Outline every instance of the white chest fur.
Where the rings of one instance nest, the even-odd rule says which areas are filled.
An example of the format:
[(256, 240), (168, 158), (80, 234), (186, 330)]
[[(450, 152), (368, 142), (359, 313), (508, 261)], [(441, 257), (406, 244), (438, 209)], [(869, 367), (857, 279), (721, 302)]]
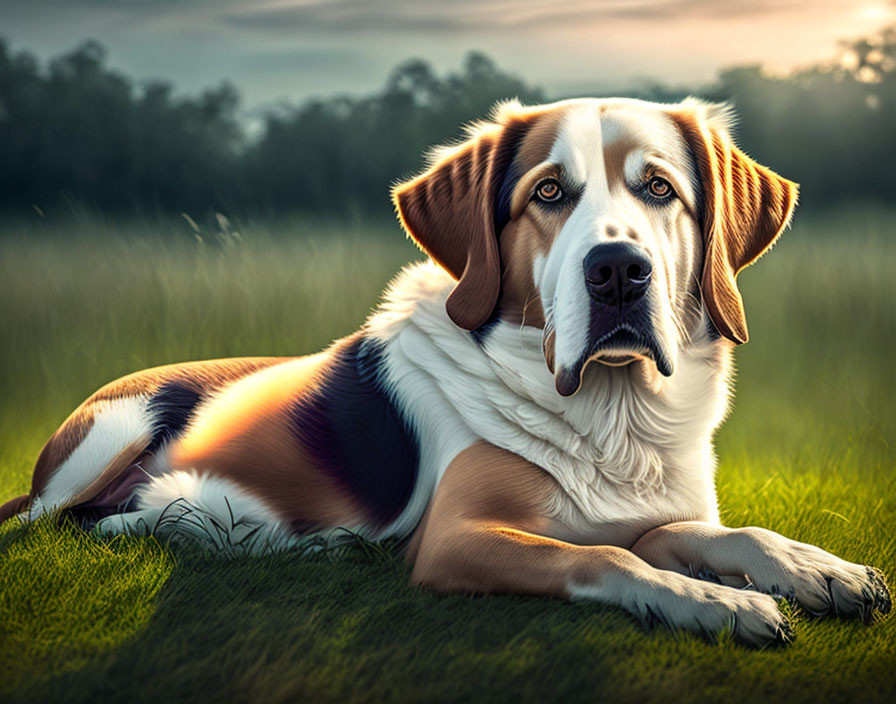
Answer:
[(481, 344), (450, 321), (443, 305), (454, 282), (438, 267), (429, 262), (408, 267), (393, 283), (382, 306), (368, 321), (367, 332), (386, 343), (387, 379), (399, 404), (414, 421), (421, 444), (421, 464), (418, 484), (407, 510), (387, 534), (407, 533), (419, 519), (446, 468), (457, 454), (480, 438), (519, 455), (550, 472), (560, 487), (550, 516), (573, 538), (598, 533), (607, 525), (632, 524), (646, 525), (686, 518), (717, 520), (711, 435), (724, 416), (727, 405), (728, 355), (711, 341), (682, 353), (672, 378), (653, 377), (635, 364), (619, 369), (590, 364), (579, 393), (566, 399), (558, 394), (541, 352), (541, 330), (498, 323)]

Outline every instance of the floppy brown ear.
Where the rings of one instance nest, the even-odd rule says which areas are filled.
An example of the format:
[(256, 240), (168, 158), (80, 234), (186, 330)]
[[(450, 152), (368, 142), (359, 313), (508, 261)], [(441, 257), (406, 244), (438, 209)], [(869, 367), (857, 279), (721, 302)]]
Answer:
[(513, 120), (503, 126), (495, 125), (449, 152), (423, 174), (393, 189), (393, 201), (403, 226), (420, 247), (456, 279), (457, 283), (446, 303), (447, 314), (458, 326), (468, 330), (475, 330), (489, 319), (498, 301), (501, 282), (501, 267), (496, 220), (496, 203), (501, 185), (513, 159), (517, 145), (526, 129), (525, 122)]
[(684, 107), (671, 113), (694, 155), (703, 191), (702, 219), (705, 257), (702, 279), (702, 292), (709, 314), (719, 333), (738, 344), (748, 341), (748, 332), (743, 301), (736, 284), (737, 274), (763, 254), (787, 226), (797, 201), (798, 186), (756, 162), (734, 145), (725, 125), (712, 123), (725, 119), (713, 115), (713, 106), (686, 103)]

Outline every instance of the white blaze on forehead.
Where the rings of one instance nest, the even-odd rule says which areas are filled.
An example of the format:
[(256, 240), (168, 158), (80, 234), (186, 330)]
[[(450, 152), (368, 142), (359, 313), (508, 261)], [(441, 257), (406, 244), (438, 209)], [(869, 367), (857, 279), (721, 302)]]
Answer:
[(603, 162), (603, 137), (598, 101), (584, 101), (570, 108), (562, 123), (548, 159), (550, 163), (561, 165), (565, 179), (584, 188), (580, 201), (562, 228), (544, 262), (538, 262), (535, 279), (542, 294), (542, 303), (553, 322), (556, 333), (555, 342), (555, 356), (558, 368), (574, 366), (587, 345), (590, 313), (582, 268), (585, 254), (597, 242), (595, 222), (600, 213), (600, 203), (605, 202), (609, 194)]
[(570, 109), (564, 118), (547, 161), (551, 163), (563, 165), (565, 175), (577, 184), (591, 184), (598, 175), (598, 170), (602, 168), (603, 139), (598, 101), (587, 101)]

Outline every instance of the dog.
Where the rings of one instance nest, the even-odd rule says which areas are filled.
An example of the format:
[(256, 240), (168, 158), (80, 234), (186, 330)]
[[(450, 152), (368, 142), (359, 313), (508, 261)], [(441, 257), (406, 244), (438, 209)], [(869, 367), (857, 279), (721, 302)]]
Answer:
[(864, 618), (891, 610), (889, 593), (880, 572), (757, 527), (727, 528), (720, 524), (714, 481), (713, 434), (728, 412), (733, 348), (749, 339), (737, 274), (769, 249), (791, 220), (798, 186), (753, 161), (731, 142), (729, 109), (692, 99), (670, 105), (620, 99), (577, 99), (527, 108), (515, 102), (498, 105), (489, 121), (472, 126), (464, 142), (435, 151), (424, 173), (393, 188), (393, 199), (401, 225), (430, 259), (403, 269), (362, 328), (316, 355), (293, 358), (247, 358), (176, 364), (142, 371), (112, 382), (87, 399), (50, 438), (36, 462), (31, 491), (0, 507), (0, 520), (64, 512), (101, 535), (144, 534), (204, 541), (223, 551), (293, 549), (333, 544), (347, 531), (373, 540), (404, 539), (413, 583), (442, 592), (539, 594), (621, 607), (644, 621), (715, 636), (727, 632), (751, 647), (788, 642), (793, 631), (775, 596), (791, 598), (806, 612)]

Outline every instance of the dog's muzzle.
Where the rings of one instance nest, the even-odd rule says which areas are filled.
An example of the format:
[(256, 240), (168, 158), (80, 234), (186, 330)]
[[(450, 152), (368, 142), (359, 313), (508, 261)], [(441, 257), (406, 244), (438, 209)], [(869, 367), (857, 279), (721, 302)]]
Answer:
[(646, 253), (637, 246), (622, 241), (597, 245), (590, 250), (583, 261), (583, 273), (590, 300), (588, 347), (578, 363), (562, 372), (556, 380), (557, 391), (566, 397), (578, 391), (582, 371), (589, 360), (593, 359), (609, 366), (621, 366), (644, 357), (654, 360), (659, 372), (665, 376), (671, 376), (672, 367), (668, 357), (657, 340), (650, 312), (651, 306), (648, 294), (651, 282), (653, 267)]

